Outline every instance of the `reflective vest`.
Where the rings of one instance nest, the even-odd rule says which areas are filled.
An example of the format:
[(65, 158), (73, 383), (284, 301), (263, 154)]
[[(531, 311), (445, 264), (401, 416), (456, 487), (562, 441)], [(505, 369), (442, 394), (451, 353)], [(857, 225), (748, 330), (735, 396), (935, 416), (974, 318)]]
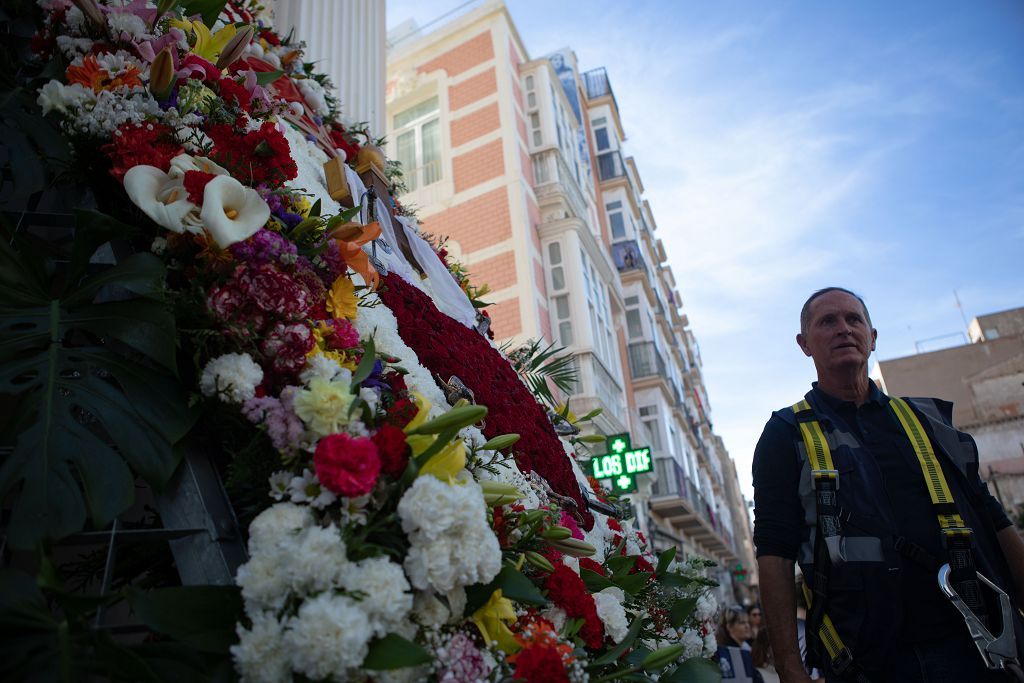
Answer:
[[(813, 588), (816, 578), (823, 584), (820, 571), (816, 576), (815, 555), (828, 558), (826, 615), (809, 641), (819, 645), (815, 664), (833, 672), (845, 668), (850, 658), (864, 668), (883, 668), (886, 655), (899, 645), (904, 606), (900, 593), (900, 571), (908, 553), (894, 535), (899, 527), (885, 492), (878, 465), (856, 436), (842, 428), (843, 420), (811, 390), (799, 404), (773, 413), (794, 427), (794, 446), (801, 465), (798, 492), (809, 534), (802, 544), (797, 558), (808, 586)], [(948, 488), (949, 506), (940, 501), (935, 510), (951, 515), (942, 525), (955, 542), (974, 546), (973, 558), (978, 570), (1006, 589), (1011, 585), (998, 541), (970, 483), (978, 479), (978, 460), (972, 439), (951, 427), (951, 404), (938, 399), (890, 399), (893, 420), (898, 418), (921, 459), (923, 450), (934, 453), (932, 463), (922, 459), (923, 472), (933, 472), (939, 458), (954, 466), (944, 470), (954, 475), (943, 482)], [(807, 455), (811, 434), (817, 428), (816, 439), (825, 442), (832, 467), (820, 467), (820, 454)], [(818, 529), (821, 510), (819, 500), (832, 507), (835, 517), (823, 519), (827, 528)], [(956, 528), (973, 528), (973, 539), (956, 536)], [(825, 492), (816, 491), (815, 477), (824, 481)], [(1018, 623), (1018, 642), (1024, 631)], [(819, 537), (826, 547), (817, 548)]]

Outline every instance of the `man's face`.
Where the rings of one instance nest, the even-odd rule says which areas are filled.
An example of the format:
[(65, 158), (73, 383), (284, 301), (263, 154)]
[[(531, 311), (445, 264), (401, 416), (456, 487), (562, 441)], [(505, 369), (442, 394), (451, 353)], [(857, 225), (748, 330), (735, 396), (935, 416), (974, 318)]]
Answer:
[(823, 372), (838, 371), (866, 365), (870, 353), (874, 350), (877, 333), (875, 329), (869, 327), (862, 304), (854, 297), (842, 291), (831, 291), (813, 300), (810, 306), (810, 319), (807, 330), (797, 335), (797, 342), (806, 355), (813, 358), (820, 377)]

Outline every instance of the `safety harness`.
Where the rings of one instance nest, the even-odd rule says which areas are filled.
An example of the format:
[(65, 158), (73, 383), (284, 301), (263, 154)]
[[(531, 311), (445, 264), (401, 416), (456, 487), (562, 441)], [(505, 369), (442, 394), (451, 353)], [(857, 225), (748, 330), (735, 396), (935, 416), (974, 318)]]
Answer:
[[(805, 398), (791, 407), (809, 460), (815, 494), (817, 523), (813, 563), (813, 583), (810, 592), (805, 582), (804, 589), (809, 605), (807, 628), (810, 644), (817, 640), (823, 648), (835, 673), (862, 683), (870, 681), (857, 665), (850, 650), (844, 643), (827, 613), (828, 587), (831, 566), (842, 563), (842, 525), (847, 524), (876, 535), (902, 556), (936, 571), (944, 564), (918, 545), (899, 535), (888, 532), (879, 533), (873, 526), (838, 505), (839, 478), (828, 441), (812, 406)], [(930, 440), (919, 419), (904, 399), (890, 397), (889, 406), (911, 443), (922, 471), (948, 555), (951, 582), (968, 607), (982, 623), (987, 623), (984, 603), (972, 553), (972, 530), (966, 526), (958, 510)]]

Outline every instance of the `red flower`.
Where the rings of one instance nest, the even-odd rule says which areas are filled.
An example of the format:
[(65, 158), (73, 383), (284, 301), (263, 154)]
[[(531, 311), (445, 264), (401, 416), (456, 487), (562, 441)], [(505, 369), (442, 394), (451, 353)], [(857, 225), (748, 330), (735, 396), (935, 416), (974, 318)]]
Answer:
[(588, 569), (603, 576), (607, 575), (603, 566), (599, 563), (587, 557), (583, 557), (579, 559), (581, 571), (583, 569)]
[(237, 130), (226, 124), (215, 124), (206, 131), (214, 144), (212, 155), (213, 160), (230, 170), (235, 178), (254, 187), (260, 184), (265, 184), (273, 189), (296, 177), (298, 170), (292, 158), (288, 142), (273, 122), (266, 121), (258, 130), (248, 132)]
[(271, 369), (282, 383), (294, 379), (306, 364), (306, 355), (315, 347), (315, 339), (309, 327), (302, 323), (287, 323), (279, 322), (271, 329), (269, 333), (260, 344), (260, 351), (270, 363)]
[(143, 164), (153, 166), (165, 172), (169, 170), (171, 160), (183, 151), (171, 128), (160, 123), (140, 124), (127, 123), (120, 126), (116, 131), (112, 141), (102, 147), (101, 151), (109, 157), (112, 163), (110, 174), (119, 182), (123, 182), (124, 175), (132, 167)]
[(206, 185), (217, 175), (200, 171), (186, 171), (183, 178), (183, 182), (188, 195), (188, 199), (193, 203), (199, 205), (203, 204), (203, 198)]
[(394, 274), (390, 274), (383, 279), (386, 286), (380, 293), (381, 298), (397, 317), (400, 336), (416, 353), (421, 363), (432, 372), (445, 378), (456, 375), (473, 391), (478, 403), (489, 408), (484, 434), (489, 438), (506, 433), (519, 433), (521, 437), (514, 450), (515, 460), (523, 472), (535, 470), (548, 481), (554, 491), (575, 500), (585, 529), (593, 528), (593, 520), (578, 485), (571, 465), (543, 407), (536, 401), (510, 363), (479, 334), (438, 311), (429, 297)]
[(382, 465), (382, 470), (387, 474), (393, 477), (398, 477), (405, 469), (408, 463), (410, 450), (406, 440), (406, 435), (399, 427), (384, 423), (371, 438), (377, 449)]
[(248, 113), (251, 109), (252, 94), (240, 83), (231, 78), (221, 78), (218, 84), (220, 96), (229, 104), (233, 104)]
[(328, 435), (320, 440), (314, 454), (315, 473), (321, 484), (330, 491), (345, 497), (355, 497), (371, 492), (377, 480), (381, 469), (381, 463), (376, 446), (369, 438), (354, 438), (344, 433)]
[(269, 29), (264, 29), (260, 30), (259, 36), (269, 44), (275, 46), (281, 45), (281, 41), (275, 32)]
[(603, 625), (597, 613), (593, 598), (578, 574), (564, 564), (558, 564), (545, 583), (549, 598), (572, 618), (584, 618), (584, 624), (580, 631), (580, 635), (587, 647), (594, 649), (600, 648), (604, 639)]
[(561, 653), (557, 647), (546, 641), (534, 643), (516, 654), (514, 678), (529, 683), (569, 682), (569, 680)]
[(217, 82), (221, 77), (221, 72), (213, 63), (193, 53), (190, 53), (182, 59), (178, 72), (180, 73), (184, 70), (188, 71), (187, 78), (197, 78), (204, 81)]
[(607, 521), (609, 528), (615, 531), (622, 532), (622, 528), (618, 521), (614, 518), (608, 516)]

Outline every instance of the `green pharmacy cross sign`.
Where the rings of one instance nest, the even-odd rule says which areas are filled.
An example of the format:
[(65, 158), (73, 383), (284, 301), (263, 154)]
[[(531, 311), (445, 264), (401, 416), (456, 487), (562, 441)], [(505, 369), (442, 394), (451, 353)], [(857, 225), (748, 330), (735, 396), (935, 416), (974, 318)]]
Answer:
[(625, 493), (637, 491), (636, 475), (651, 471), (653, 464), (649, 447), (633, 449), (628, 432), (607, 437), (608, 453), (594, 456), (590, 461), (592, 477), (599, 480), (607, 479), (611, 481), (613, 490), (618, 493)]

